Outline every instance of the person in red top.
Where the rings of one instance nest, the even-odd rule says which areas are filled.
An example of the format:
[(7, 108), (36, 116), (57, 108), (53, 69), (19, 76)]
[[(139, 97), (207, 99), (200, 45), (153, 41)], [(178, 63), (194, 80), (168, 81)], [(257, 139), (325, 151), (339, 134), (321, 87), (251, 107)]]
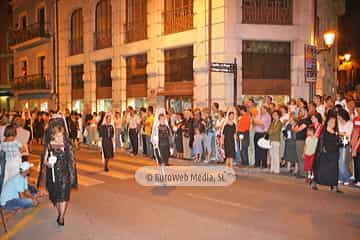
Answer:
[(238, 120), (237, 127), (237, 142), (238, 148), (237, 158), (238, 156), (240, 160), (242, 164), (242, 165), (247, 166), (249, 165), (249, 162), (248, 149), (250, 141), (250, 137), (249, 133), (251, 124), (251, 119), (250, 115), (247, 110), (246, 106), (242, 105), (240, 106), (239, 107), (239, 112), (240, 116)]
[(356, 109), (357, 115), (353, 120), (353, 130), (351, 140), (351, 145), (353, 150), (352, 153), (354, 164), (354, 174), (355, 182), (354, 182), (356, 186), (360, 187), (360, 102), (356, 102)]

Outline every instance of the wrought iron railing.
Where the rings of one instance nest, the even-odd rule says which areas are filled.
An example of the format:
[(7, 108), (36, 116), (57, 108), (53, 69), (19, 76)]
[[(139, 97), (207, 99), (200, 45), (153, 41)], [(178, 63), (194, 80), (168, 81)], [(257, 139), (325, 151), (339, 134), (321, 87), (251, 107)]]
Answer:
[(83, 53), (83, 38), (81, 37), (82, 38), (78, 38), (69, 40), (69, 45), (70, 55), (75, 55)]
[(94, 34), (95, 44), (95, 48), (96, 50), (99, 49), (107, 48), (112, 46), (112, 33), (110, 28), (109, 30), (107, 30), (96, 32)]
[(163, 13), (164, 17), (164, 30), (165, 34), (169, 34), (177, 32), (179, 32), (191, 29), (193, 26), (193, 18), (194, 14), (193, 10), (193, 6), (191, 3), (190, 5), (175, 9), (166, 11)]
[(13, 89), (18, 90), (23, 90), (21, 91), (28, 90), (49, 90), (51, 86), (50, 79), (48, 74), (36, 74), (32, 75), (29, 75), (25, 76), (15, 77), (13, 83), (12, 81), (12, 85)]
[(128, 23), (124, 24), (125, 34), (125, 42), (130, 43), (128, 42), (133, 42), (143, 40), (147, 38), (147, 16), (141, 16), (143, 17), (136, 19), (138, 20), (131, 22), (126, 22)]
[(293, 0), (243, 0), (242, 9), (242, 22), (248, 24), (265, 24), (284, 25), (288, 25), (292, 24), (292, 9), (293, 3), (292, 5)]
[(17, 44), (22, 43), (35, 38), (40, 37), (48, 38), (50, 35), (48, 31), (48, 24), (44, 23), (34, 23), (36, 24), (29, 25), (24, 29), (19, 30), (15, 30), (9, 31), (8, 38), (9, 36), (9, 45), (12, 46)]

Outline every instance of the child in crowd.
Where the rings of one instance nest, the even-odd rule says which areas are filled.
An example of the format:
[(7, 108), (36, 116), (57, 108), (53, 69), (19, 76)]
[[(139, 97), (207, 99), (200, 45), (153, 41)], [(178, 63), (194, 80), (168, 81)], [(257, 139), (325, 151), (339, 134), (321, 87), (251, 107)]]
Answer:
[(201, 156), (203, 152), (202, 146), (203, 136), (200, 132), (200, 130), (199, 128), (195, 128), (195, 132), (193, 146), (194, 157), (195, 156), (194, 162), (200, 162), (201, 158)]
[(309, 127), (307, 130), (307, 137), (305, 141), (304, 154), (304, 170), (307, 174), (306, 182), (311, 183), (313, 177), (312, 170), (313, 163), (315, 156), (316, 149), (318, 140), (316, 136), (315, 135), (315, 131), (314, 127)]

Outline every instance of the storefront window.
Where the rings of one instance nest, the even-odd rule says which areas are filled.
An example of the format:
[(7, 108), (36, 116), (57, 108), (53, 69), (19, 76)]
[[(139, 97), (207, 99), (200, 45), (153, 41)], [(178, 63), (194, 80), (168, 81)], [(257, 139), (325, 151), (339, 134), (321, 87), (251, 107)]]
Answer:
[(167, 97), (166, 102), (166, 106), (167, 110), (172, 110), (175, 112), (182, 112), (189, 109), (192, 109), (193, 105), (193, 98), (190, 96), (175, 96), (173, 97)]
[(138, 98), (128, 98), (127, 101), (127, 106), (132, 106), (134, 108), (138, 110), (143, 107), (147, 108), (148, 104), (147, 103), (147, 99), (144, 97), (140, 97)]
[(43, 111), (48, 112), (48, 102), (44, 102), (42, 103), (41, 103), (40, 107), (40, 111)]
[(83, 112), (84, 104), (82, 99), (78, 100), (73, 101), (72, 108), (72, 110), (78, 112), (76, 113), (81, 113)]
[(112, 99), (98, 99), (97, 102), (97, 111), (100, 112), (102, 111), (107, 112), (111, 112), (112, 110)]

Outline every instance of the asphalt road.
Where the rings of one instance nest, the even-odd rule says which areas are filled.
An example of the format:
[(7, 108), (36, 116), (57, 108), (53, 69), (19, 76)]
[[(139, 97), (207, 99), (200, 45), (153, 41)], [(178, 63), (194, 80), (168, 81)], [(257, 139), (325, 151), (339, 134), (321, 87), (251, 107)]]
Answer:
[[(144, 187), (137, 184), (134, 179), (134, 172), (138, 167), (154, 164), (150, 161), (142, 158), (133, 158), (126, 154), (118, 154), (110, 165), (110, 173), (103, 173), (99, 152), (88, 150), (77, 152), (80, 188), (72, 192), (70, 206), (65, 221), (65, 228), (56, 225), (56, 211), (48, 201), (29, 213), (16, 216), (9, 221), (10, 233), (3, 236), (12, 239), (75, 239), (124, 239), (128, 240), (157, 239), (197, 239), (259, 239), (264, 240), (299, 239), (323, 239), (360, 240), (360, 190), (347, 188), (343, 189), (345, 194), (337, 194), (322, 187), (316, 193), (300, 180), (281, 176), (251, 174), (240, 174), (237, 181), (229, 187)], [(36, 154), (31, 156), (31, 161), (38, 162)], [(22, 222), (23, 215), (27, 218), (27, 222)], [(32, 180), (36, 173), (32, 172)]]

